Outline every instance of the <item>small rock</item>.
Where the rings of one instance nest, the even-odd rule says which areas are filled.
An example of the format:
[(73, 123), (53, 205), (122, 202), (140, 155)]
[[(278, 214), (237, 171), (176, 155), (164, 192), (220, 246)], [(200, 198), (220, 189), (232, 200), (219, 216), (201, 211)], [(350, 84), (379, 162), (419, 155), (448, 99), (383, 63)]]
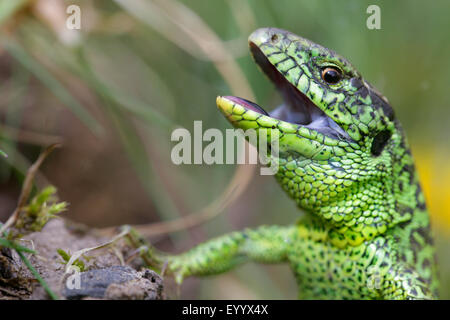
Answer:
[[(80, 273), (77, 275), (73, 273), (67, 277), (62, 292), (67, 299), (96, 298), (104, 299), (127, 300), (147, 300), (162, 299), (162, 279), (158, 274), (145, 268), (144, 271), (138, 272), (127, 266), (113, 266), (107, 268), (99, 269), (95, 269)], [(81, 277), (78, 279), (73, 279), (77, 276)], [(79, 287), (76, 288), (77, 283)], [(71, 289), (74, 285), (76, 287)]]

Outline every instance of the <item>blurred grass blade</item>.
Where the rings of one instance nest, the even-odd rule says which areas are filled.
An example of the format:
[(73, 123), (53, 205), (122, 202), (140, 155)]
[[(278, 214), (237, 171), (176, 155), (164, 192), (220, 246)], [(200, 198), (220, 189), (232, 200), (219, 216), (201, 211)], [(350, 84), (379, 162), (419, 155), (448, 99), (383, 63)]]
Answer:
[[(117, 97), (117, 92), (113, 91), (97, 78), (90, 63), (86, 58), (84, 53), (81, 49), (78, 56), (80, 65), (84, 70), (84, 79), (99, 95), (103, 102), (106, 113), (112, 121), (115, 126), (124, 147), (127, 155), (139, 177), (142, 183), (151, 196), (158, 210), (158, 214), (165, 218), (173, 219), (179, 217), (180, 213), (171, 198), (171, 195), (153, 178), (155, 175), (155, 170), (148, 158), (142, 141), (133, 124), (126, 115), (126, 112), (131, 112), (130, 108), (137, 109), (132, 101), (128, 101)], [(164, 116), (147, 107), (147, 111), (144, 111), (145, 105), (141, 103), (140, 112), (155, 122), (154, 116), (156, 113), (158, 118), (157, 123), (164, 124), (168, 126), (173, 123)], [(149, 115), (149, 112), (155, 112), (154, 115)]]
[(0, 0), (0, 25), (13, 15), (24, 6), (24, 5), (28, 3), (28, 0), (13, 0), (15, 1), (7, 0)]
[[(169, 0), (159, 1), (125, 0), (115, 0), (116, 3), (122, 7), (132, 16), (143, 23), (151, 27), (179, 47), (200, 60), (206, 58), (212, 62), (234, 94), (238, 96), (246, 96), (251, 100), (255, 98), (251, 87), (241, 69), (225, 46), (221, 39), (201, 17), (184, 4), (177, 1)], [(194, 43), (195, 52), (185, 46), (187, 42), (191, 47)]]
[(86, 110), (56, 78), (29, 54), (15, 41), (2, 39), (1, 43), (5, 50), (9, 52), (11, 56), (15, 59), (37, 77), (43, 84), (49, 88), (53, 94), (71, 110), (73, 114), (77, 117), (92, 131), (97, 135), (102, 132), (102, 128), (95, 118), (92, 117)]
[(135, 115), (138, 119), (142, 119), (148, 123), (156, 124), (163, 129), (170, 129), (177, 126), (174, 122), (161, 113), (155, 109), (150, 107), (146, 104), (127, 94), (115, 88), (110, 88), (103, 86), (102, 93), (109, 97), (115, 102), (120, 105), (123, 109)]
[(20, 251), (16, 251), (24, 263), (28, 268), (33, 275), (39, 282), (44, 289), (50, 297), (54, 300), (59, 300), (59, 297), (53, 292), (45, 281), (40, 275), (38, 271), (35, 269), (31, 263), (21, 251), (19, 250)]
[(20, 245), (12, 241), (0, 237), (0, 246), (5, 247), (7, 247), (13, 249), (17, 251), (20, 251), (28, 253), (36, 254), (36, 251)]

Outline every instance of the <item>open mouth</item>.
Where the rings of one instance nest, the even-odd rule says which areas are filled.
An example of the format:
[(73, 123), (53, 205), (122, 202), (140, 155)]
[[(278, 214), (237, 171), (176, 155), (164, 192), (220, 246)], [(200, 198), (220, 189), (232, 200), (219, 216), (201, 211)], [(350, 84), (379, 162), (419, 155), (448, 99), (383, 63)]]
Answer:
[(250, 41), (250, 49), (256, 62), (275, 85), (282, 96), (285, 103), (268, 113), (261, 107), (255, 103), (242, 98), (231, 96), (225, 97), (229, 100), (244, 107), (245, 108), (264, 115), (287, 122), (305, 127), (323, 134), (331, 138), (341, 140), (352, 141), (348, 134), (332, 119), (327, 115), (318, 107), (304, 94), (300, 91), (285, 78), (267, 58), (258, 47)]

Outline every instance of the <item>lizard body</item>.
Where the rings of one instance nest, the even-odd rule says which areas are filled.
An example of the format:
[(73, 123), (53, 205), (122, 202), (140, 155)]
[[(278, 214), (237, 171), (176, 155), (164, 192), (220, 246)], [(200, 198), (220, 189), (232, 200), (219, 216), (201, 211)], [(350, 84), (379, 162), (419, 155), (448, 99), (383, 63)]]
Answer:
[(280, 165), (276, 177), (283, 188), (307, 214), (293, 226), (265, 226), (231, 233), (203, 243), (180, 255), (159, 255), (153, 252), (153, 260), (158, 267), (167, 262), (167, 272), (174, 275), (180, 283), (186, 276), (199, 276), (221, 273), (249, 260), (265, 263), (289, 263), (299, 285), (299, 298), (314, 299), (428, 299), (437, 297), (438, 282), (428, 213), (409, 147), (400, 124), (386, 98), (373, 88), (347, 60), (330, 50), (289, 32), (273, 28), (263, 28), (255, 31), (249, 38), (250, 49), (255, 61), (282, 94), (286, 103), (269, 114), (257, 105), (241, 98), (228, 96), (216, 98), (219, 109), (235, 128), (252, 129), (271, 138), (265, 129), (278, 130), (280, 150), (279, 157), (270, 159)]

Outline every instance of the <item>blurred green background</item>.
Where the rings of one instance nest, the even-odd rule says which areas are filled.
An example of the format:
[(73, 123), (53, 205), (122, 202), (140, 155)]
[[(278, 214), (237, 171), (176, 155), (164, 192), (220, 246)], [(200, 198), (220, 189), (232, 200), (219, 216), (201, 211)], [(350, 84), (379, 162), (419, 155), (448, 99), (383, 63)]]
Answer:
[[(272, 177), (251, 174), (253, 168), (239, 167), (241, 179), (232, 180), (238, 167), (231, 165), (173, 165), (169, 154), (175, 143), (170, 140), (171, 132), (178, 127), (193, 129), (193, 120), (203, 120), (203, 129), (213, 128), (226, 129), (230, 126), (215, 108), (215, 97), (224, 93), (255, 99), (261, 106), (276, 106), (281, 100), (271, 84), (254, 65), (247, 50), (247, 37), (256, 27), (270, 26), (287, 29), (332, 49), (346, 57), (389, 99), (407, 132), (426, 194), (436, 235), (442, 282), (442, 298), (450, 298), (450, 147), (450, 94), (449, 90), (450, 62), (450, 1), (368, 1), (192, 0), (188, 1), (166, 0), (67, 1), (59, 0), (0, 0), (0, 148), (8, 153), (8, 159), (0, 157), (0, 220), (5, 221), (15, 207), (24, 172), (43, 147), (56, 141), (64, 145), (50, 156), (37, 179), (38, 185), (52, 184), (58, 187), (60, 198), (71, 203), (65, 217), (96, 227), (151, 223), (176, 219), (197, 212), (226, 197), (227, 186), (233, 181), (245, 188), (223, 206), (213, 206), (209, 213), (213, 218), (195, 227), (152, 237), (151, 241), (159, 248), (172, 252), (181, 252), (204, 240), (233, 230), (265, 224), (291, 224), (302, 214), (281, 190)], [(180, 298), (249, 298), (294, 299), (297, 295), (295, 281), (287, 266), (267, 266), (250, 263), (224, 275), (203, 279), (187, 279), (181, 289)], [(66, 7), (75, 3), (81, 7), (81, 31), (66, 29)], [(381, 7), (381, 30), (368, 30), (366, 9), (372, 3)]]

